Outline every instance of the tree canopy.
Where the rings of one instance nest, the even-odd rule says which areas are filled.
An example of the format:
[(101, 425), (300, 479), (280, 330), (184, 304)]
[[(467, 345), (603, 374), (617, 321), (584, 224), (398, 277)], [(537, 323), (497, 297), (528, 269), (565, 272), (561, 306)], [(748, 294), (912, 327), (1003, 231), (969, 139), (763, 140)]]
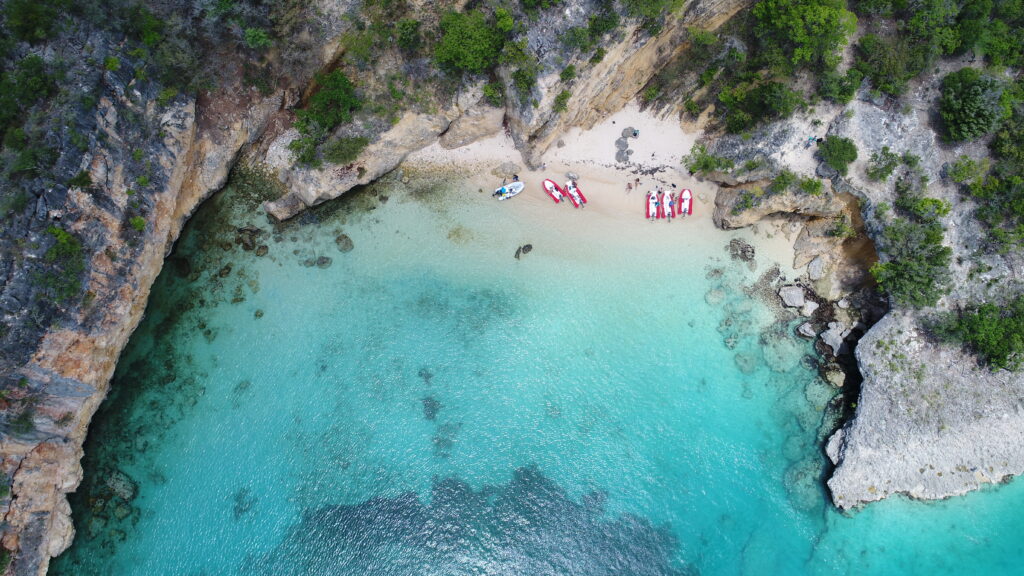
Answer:
[(504, 43), (504, 38), (501, 32), (489, 22), (482, 12), (474, 10), (466, 13), (449, 12), (443, 16), (440, 22), (442, 36), (435, 49), (435, 59), (439, 64), (456, 70), (480, 73), (495, 65)]
[(855, 16), (845, 9), (845, 3), (840, 0), (762, 0), (752, 9), (756, 20), (755, 31), (763, 49), (774, 55), (779, 64), (787, 63), (790, 67), (809, 66), (820, 69), (833, 69), (839, 60), (839, 49), (845, 45), (846, 38), (855, 31), (857, 21)]

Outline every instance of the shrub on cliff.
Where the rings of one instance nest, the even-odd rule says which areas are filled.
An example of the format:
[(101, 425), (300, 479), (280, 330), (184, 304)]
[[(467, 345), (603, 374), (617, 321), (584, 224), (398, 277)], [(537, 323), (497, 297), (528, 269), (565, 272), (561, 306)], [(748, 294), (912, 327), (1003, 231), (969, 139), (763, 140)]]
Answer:
[(949, 337), (953, 337), (964, 343), (974, 352), (981, 356), (988, 365), (994, 369), (1003, 369), (1016, 370), (1020, 368), (1024, 346), (1024, 296), (1019, 296), (1005, 305), (986, 303), (964, 310), (960, 314), (949, 317), (939, 324), (940, 333)]
[(9, 0), (3, 11), (6, 19), (7, 27), (16, 39), (29, 42), (38, 42), (52, 37), (57, 31), (61, 14), (69, 8), (70, 4), (69, 0)]
[(435, 60), (442, 66), (453, 70), (474, 73), (481, 73), (491, 68), (496, 64), (504, 42), (504, 37), (498, 28), (490, 22), (482, 12), (475, 10), (466, 13), (448, 12), (442, 17), (440, 23), (442, 36), (435, 48)]
[(952, 255), (952, 249), (943, 245), (944, 231), (940, 218), (947, 215), (951, 208), (948, 202), (922, 196), (915, 188), (909, 176), (897, 182), (896, 188), (897, 196), (895, 207), (901, 215), (885, 228), (879, 240), (882, 257), (870, 270), (879, 285), (898, 304), (915, 307), (933, 306), (947, 292), (951, 277), (949, 269)]
[(707, 152), (706, 147), (701, 144), (695, 144), (691, 150), (690, 154), (683, 158), (683, 163), (691, 173), (704, 173), (714, 171), (724, 171), (731, 170), (734, 165), (733, 161), (727, 158), (715, 156)]
[(857, 159), (858, 155), (857, 147), (853, 141), (847, 138), (831, 136), (825, 139), (819, 146), (818, 153), (822, 160), (841, 174), (846, 176), (848, 169), (848, 165)]
[(946, 75), (942, 83), (942, 95), (940, 101), (940, 112), (948, 139), (955, 141), (973, 140), (985, 135), (993, 129), (1000, 115), (999, 101), (1002, 91), (998, 82), (994, 79), (983, 75), (975, 68), (964, 68)]
[(43, 260), (50, 266), (39, 278), (44, 290), (60, 302), (68, 303), (78, 296), (81, 290), (81, 276), (85, 269), (85, 261), (82, 252), (82, 245), (78, 238), (60, 227), (52, 226), (46, 230), (55, 240), (54, 244), (44, 253)]
[(755, 5), (753, 12), (756, 21), (754, 32), (768, 61), (785, 69), (807, 66), (819, 70), (832, 70), (839, 61), (839, 51), (846, 43), (846, 38), (856, 30), (856, 17), (845, 9), (845, 2), (838, 0), (762, 0)]

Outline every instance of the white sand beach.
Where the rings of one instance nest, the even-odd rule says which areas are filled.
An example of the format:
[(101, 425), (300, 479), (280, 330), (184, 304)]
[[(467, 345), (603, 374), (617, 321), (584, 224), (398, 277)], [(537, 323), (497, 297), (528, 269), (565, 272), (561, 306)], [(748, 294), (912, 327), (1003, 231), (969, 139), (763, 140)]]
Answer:
[[(712, 250), (715, 255), (721, 255), (721, 247), (732, 237), (743, 238), (755, 246), (762, 261), (777, 263), (788, 278), (798, 275), (792, 268), (793, 244), (801, 227), (787, 222), (763, 223), (750, 229), (726, 232), (716, 229), (712, 217), (718, 185), (689, 175), (681, 161), (702, 133), (685, 131), (677, 119), (655, 116), (631, 104), (589, 130), (572, 129), (560, 140), (564, 145), (554, 147), (544, 155), (542, 168), (529, 171), (509, 136), (501, 134), (450, 151), (436, 144), (410, 155), (403, 164), (410, 168), (443, 169), (465, 176), (467, 190), (489, 192), (502, 185), (501, 166), (512, 163), (519, 167), (517, 174), (525, 186), (524, 192), (500, 206), (544, 226), (556, 226), (579, 235), (615, 233), (625, 242), (628, 236), (640, 243), (666, 240), (691, 246), (697, 254)], [(676, 191), (692, 189), (694, 205), (691, 216), (651, 222), (645, 218), (645, 192), (659, 187), (671, 190), (674, 183)], [(570, 172), (578, 176), (578, 185), (589, 201), (583, 209), (574, 209), (567, 200), (556, 205), (541, 188), (543, 180), (549, 178), (564, 186)], [(630, 163), (617, 163), (615, 142), (628, 127), (639, 131), (638, 137), (628, 139), (633, 152)]]

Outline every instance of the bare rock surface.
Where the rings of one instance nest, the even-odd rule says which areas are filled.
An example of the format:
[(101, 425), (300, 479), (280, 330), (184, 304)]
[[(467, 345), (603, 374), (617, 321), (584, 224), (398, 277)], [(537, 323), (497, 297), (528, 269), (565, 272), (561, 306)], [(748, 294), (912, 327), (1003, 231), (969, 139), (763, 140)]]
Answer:
[(913, 314), (892, 311), (869, 331), (858, 344), (856, 354), (864, 380), (857, 406), (857, 416), (829, 440), (826, 452), (837, 467), (828, 483), (836, 507), (848, 508), (898, 493), (921, 499), (937, 499), (966, 493), (986, 483), (999, 482), (1024, 472), (1024, 378), (1020, 374), (979, 368), (975, 359), (956, 346), (936, 344), (924, 334)]
[(795, 308), (799, 308), (805, 305), (806, 301), (806, 294), (803, 287), (795, 285), (788, 285), (780, 288), (778, 292), (785, 306)]

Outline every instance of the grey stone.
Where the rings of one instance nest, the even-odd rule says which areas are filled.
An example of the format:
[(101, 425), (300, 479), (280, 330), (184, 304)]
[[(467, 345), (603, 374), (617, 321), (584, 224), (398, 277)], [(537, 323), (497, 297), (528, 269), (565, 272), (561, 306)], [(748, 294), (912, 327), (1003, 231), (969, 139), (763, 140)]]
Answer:
[(823, 255), (819, 255), (812, 260), (808, 265), (807, 270), (809, 280), (816, 281), (822, 279), (825, 275), (825, 271), (828, 263), (827, 258)]
[(630, 147), (628, 141), (624, 138), (620, 138), (615, 141), (615, 147), (619, 150), (625, 150)]
[(800, 313), (802, 316), (809, 317), (813, 315), (815, 311), (819, 308), (819, 304), (813, 301), (807, 300), (801, 308)]
[(801, 336), (809, 339), (813, 339), (817, 335), (815, 330), (813, 326), (810, 322), (804, 322), (796, 330), (797, 334)]
[(321, 256), (316, 259), (316, 265), (318, 268), (325, 269), (330, 267), (332, 263), (332, 258), (325, 256)]
[(849, 334), (849, 330), (840, 322), (829, 322), (827, 329), (819, 335), (822, 340), (832, 351), (833, 355), (839, 355), (843, 350), (845, 346), (844, 339)]
[(790, 285), (779, 289), (778, 293), (782, 300), (785, 306), (789, 307), (798, 308), (804, 306), (806, 300), (804, 288), (800, 286)]
[(820, 162), (816, 169), (815, 174), (820, 178), (830, 180), (838, 176), (840, 174), (836, 169), (824, 162)]

